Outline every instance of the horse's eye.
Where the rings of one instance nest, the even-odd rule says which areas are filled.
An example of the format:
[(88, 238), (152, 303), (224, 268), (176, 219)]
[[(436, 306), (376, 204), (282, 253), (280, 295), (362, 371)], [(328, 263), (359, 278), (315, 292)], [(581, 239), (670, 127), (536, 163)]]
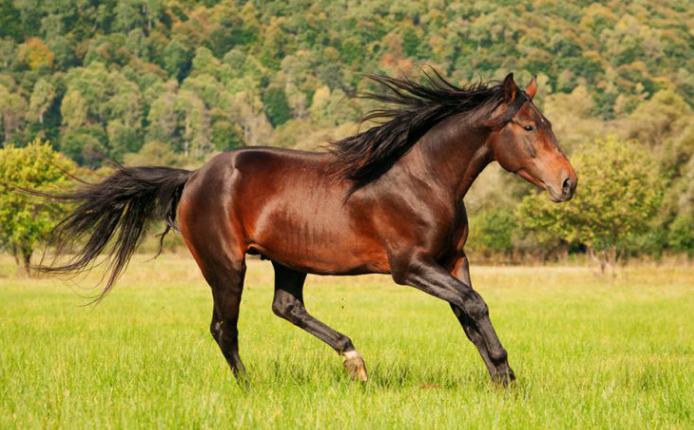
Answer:
[(524, 130), (528, 131), (529, 132), (534, 130), (535, 128), (534, 126), (530, 125), (525, 125), (524, 127), (523, 125)]

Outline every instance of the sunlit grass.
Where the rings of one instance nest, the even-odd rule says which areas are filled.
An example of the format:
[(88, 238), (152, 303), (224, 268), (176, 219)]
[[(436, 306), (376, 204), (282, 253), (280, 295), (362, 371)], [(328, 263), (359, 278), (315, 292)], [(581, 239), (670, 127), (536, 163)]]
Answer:
[(694, 267), (644, 265), (625, 269), (616, 281), (597, 277), (588, 269), (572, 267), (473, 267), (473, 282), (489, 304), (493, 319), (519, 381), (506, 391), (490, 384), (480, 358), (465, 337), (446, 304), (380, 276), (337, 278), (310, 277), (305, 296), (310, 312), (351, 337), (367, 362), (371, 379), (365, 386), (349, 382), (343, 372), (340, 359), (328, 346), (271, 314), (272, 271), (268, 262), (250, 261), (240, 323), (241, 353), (250, 374), (251, 387), (246, 391), (236, 385), (208, 330), (212, 305), (209, 291), (190, 258), (167, 255), (150, 262), (138, 255), (115, 290), (97, 307), (82, 307), (96, 291), (81, 289), (99, 279), (95, 274), (78, 281), (17, 278), (10, 258), (0, 258), (0, 428), (232, 428), (237, 427), (306, 428), (692, 428), (694, 424)]

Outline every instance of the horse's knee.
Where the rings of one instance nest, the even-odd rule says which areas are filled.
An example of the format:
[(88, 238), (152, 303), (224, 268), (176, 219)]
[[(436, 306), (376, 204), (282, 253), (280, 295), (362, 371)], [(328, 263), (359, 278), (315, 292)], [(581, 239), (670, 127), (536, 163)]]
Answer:
[(489, 312), (488, 307), (486, 303), (478, 293), (471, 289), (468, 292), (464, 293), (462, 299), (463, 303), (462, 307), (469, 316), (469, 317), (475, 321), (479, 321), (489, 316)]

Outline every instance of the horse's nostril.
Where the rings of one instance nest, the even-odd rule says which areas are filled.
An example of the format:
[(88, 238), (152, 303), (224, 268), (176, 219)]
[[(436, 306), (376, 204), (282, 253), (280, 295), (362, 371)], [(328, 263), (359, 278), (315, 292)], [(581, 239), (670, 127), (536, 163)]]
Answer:
[(571, 193), (572, 185), (571, 179), (569, 177), (565, 178), (562, 184), (562, 192), (565, 197)]

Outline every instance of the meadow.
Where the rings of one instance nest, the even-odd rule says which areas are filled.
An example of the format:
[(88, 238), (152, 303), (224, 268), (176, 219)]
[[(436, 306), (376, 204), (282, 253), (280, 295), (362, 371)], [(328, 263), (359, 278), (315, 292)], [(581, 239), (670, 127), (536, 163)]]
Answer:
[(138, 254), (113, 292), (98, 306), (84, 306), (96, 290), (84, 289), (99, 280), (96, 273), (77, 279), (32, 279), (16, 276), (12, 259), (0, 256), (0, 428), (353, 428), (690, 428), (694, 427), (694, 267), (689, 264), (642, 264), (624, 268), (615, 280), (597, 276), (589, 268), (565, 266), (525, 267), (478, 266), (472, 265), (473, 283), (488, 302), (494, 322), (519, 380), (506, 390), (490, 383), (482, 362), (445, 303), (417, 291), (393, 284), (387, 276), (309, 277), (306, 293), (307, 306), (314, 315), (351, 337), (366, 360), (371, 379), (364, 385), (348, 381), (339, 358), (328, 346), (271, 314), (272, 272), (269, 262), (250, 260), (240, 319), (241, 354), (249, 371), (250, 385), (246, 390), (236, 384), (208, 330), (212, 305), (209, 291), (190, 257), (169, 254), (152, 261)]

